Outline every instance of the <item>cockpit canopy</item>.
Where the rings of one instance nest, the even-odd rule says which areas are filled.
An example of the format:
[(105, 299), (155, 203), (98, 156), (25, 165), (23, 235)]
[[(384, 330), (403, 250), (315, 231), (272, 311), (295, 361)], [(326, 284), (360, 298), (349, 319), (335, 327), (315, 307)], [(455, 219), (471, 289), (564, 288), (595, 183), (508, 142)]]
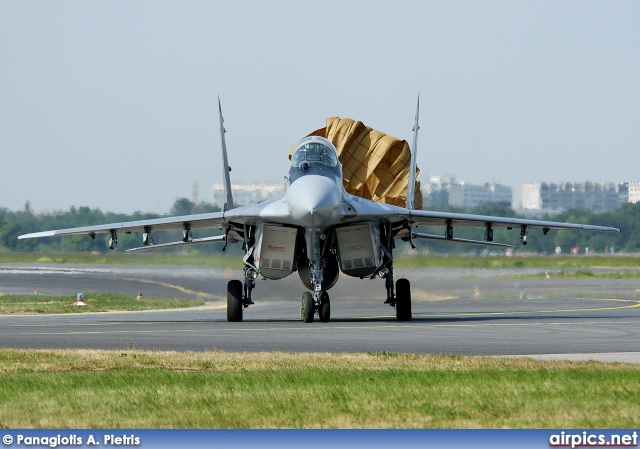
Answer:
[(304, 161), (310, 165), (320, 165), (328, 167), (336, 167), (338, 164), (337, 154), (333, 148), (325, 143), (317, 140), (311, 141), (305, 139), (295, 150), (291, 158), (291, 163), (292, 167), (299, 167)]

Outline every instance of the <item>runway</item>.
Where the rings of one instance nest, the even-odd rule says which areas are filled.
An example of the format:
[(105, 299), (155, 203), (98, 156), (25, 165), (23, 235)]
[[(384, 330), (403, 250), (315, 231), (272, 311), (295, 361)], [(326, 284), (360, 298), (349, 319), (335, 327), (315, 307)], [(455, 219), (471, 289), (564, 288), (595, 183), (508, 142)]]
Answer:
[(542, 358), (593, 359), (612, 361), (640, 362), (640, 295), (638, 281), (630, 279), (575, 279), (516, 277), (523, 270), (470, 270), (464, 269), (396, 270), (396, 278), (406, 277), (412, 281), (413, 321), (396, 322), (393, 309), (384, 304), (384, 281), (352, 279), (342, 276), (331, 293), (331, 323), (302, 323), (299, 316), (299, 298), (304, 290), (296, 274), (280, 281), (259, 281), (254, 293), (254, 305), (245, 310), (243, 323), (226, 322), (226, 282), (242, 273), (209, 268), (191, 267), (83, 266), (32, 264), (0, 264), (0, 293), (32, 293), (35, 287), (40, 294), (73, 294), (80, 292), (107, 291), (161, 297), (200, 297), (206, 300), (206, 306), (179, 310), (60, 315), (0, 315), (0, 347), (24, 348), (128, 349), (194, 351), (217, 350), (229, 351), (396, 352), (451, 355), (530, 356)]

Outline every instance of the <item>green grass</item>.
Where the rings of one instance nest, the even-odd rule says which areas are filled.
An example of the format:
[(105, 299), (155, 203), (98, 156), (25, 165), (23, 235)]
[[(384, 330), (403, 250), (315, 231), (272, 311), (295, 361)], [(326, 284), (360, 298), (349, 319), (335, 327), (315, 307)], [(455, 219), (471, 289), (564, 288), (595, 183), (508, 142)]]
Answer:
[(194, 253), (177, 254), (173, 253), (145, 253), (135, 254), (112, 251), (107, 253), (48, 253), (44, 254), (38, 253), (0, 253), (0, 263), (31, 263), (54, 264), (81, 264), (104, 265), (112, 264), (127, 265), (184, 265), (238, 268), (242, 267), (241, 256), (227, 255), (223, 254), (210, 256)]
[(411, 256), (398, 257), (393, 264), (397, 267), (450, 267), (473, 268), (483, 268), (488, 269), (497, 268), (591, 268), (595, 266), (602, 267), (624, 267), (629, 268), (640, 267), (640, 258), (632, 255), (607, 256), (603, 255), (585, 256), (544, 256), (532, 255), (508, 257), (504, 256), (490, 256), (486, 257), (476, 256), (471, 257), (457, 256), (444, 257), (415, 255)]
[[(628, 268), (640, 267), (640, 257), (632, 255), (610, 255), (576, 256), (566, 255), (558, 256), (524, 255), (511, 257), (501, 256), (446, 256), (413, 254), (409, 255), (396, 254), (394, 263), (395, 267), (450, 267), (473, 268), (590, 268), (596, 266)], [(115, 251), (102, 254), (78, 253), (0, 253), (0, 263), (33, 263), (56, 264), (95, 264), (100, 265), (111, 264), (150, 265), (185, 265), (238, 268), (242, 267), (241, 256), (234, 254), (226, 254), (222, 253), (213, 255), (164, 253), (156, 252), (152, 253), (130, 254)]]
[(35, 351), (0, 349), (0, 427), (74, 428), (467, 428), (637, 428), (640, 424), (640, 366), (591, 362), (541, 362), (524, 359), (420, 356), (390, 353), (370, 354), (343, 354), (227, 353), (215, 351), (200, 353), (121, 351)]
[(530, 278), (537, 278), (544, 277), (548, 274), (553, 278), (557, 278), (578, 279), (583, 278), (606, 279), (640, 279), (640, 270), (631, 269), (613, 270), (609, 270), (600, 272), (596, 272), (586, 269), (562, 269), (559, 271), (542, 271), (534, 274), (514, 275), (509, 275), (505, 277)]
[(114, 311), (133, 311), (191, 307), (205, 304), (203, 300), (142, 298), (138, 299), (134, 296), (106, 293), (85, 293), (84, 298), (85, 306), (73, 306), (77, 296), (19, 295), (0, 295), (0, 314), (23, 313), (45, 314), (60, 313), (80, 313)]

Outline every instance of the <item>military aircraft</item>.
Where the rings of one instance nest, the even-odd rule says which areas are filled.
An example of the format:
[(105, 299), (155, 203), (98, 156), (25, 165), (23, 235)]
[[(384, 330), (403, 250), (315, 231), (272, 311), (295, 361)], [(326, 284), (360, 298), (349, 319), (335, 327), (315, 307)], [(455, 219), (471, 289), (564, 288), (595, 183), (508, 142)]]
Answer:
[[(405, 208), (366, 199), (347, 193), (343, 187), (342, 169), (336, 148), (328, 139), (316, 136), (303, 138), (295, 145), (288, 174), (286, 193), (281, 197), (242, 207), (234, 207), (226, 147), (224, 122), (220, 102), (218, 98), (223, 174), (226, 200), (221, 212), (179, 216), (39, 232), (22, 235), (18, 239), (85, 234), (95, 239), (97, 234), (108, 234), (110, 250), (116, 248), (118, 233), (141, 232), (142, 246), (133, 250), (171, 247), (216, 242), (224, 243), (223, 251), (229, 243), (242, 243), (245, 280), (231, 280), (227, 287), (227, 319), (231, 322), (242, 322), (244, 309), (253, 304), (252, 293), (258, 278), (269, 280), (282, 279), (296, 271), (307, 290), (302, 294), (301, 315), (304, 322), (312, 323), (316, 314), (321, 322), (330, 321), (330, 302), (328, 291), (336, 284), (340, 272), (348, 276), (373, 279), (377, 276), (385, 280), (386, 303), (395, 308), (397, 320), (407, 321), (412, 318), (410, 281), (401, 278), (394, 283), (393, 268), (395, 243), (399, 240), (413, 246), (413, 239), (441, 240), (451, 242), (503, 246), (511, 246), (493, 242), (493, 228), (519, 229), (521, 243), (526, 246), (529, 229), (541, 229), (545, 236), (549, 230), (581, 230), (605, 232), (620, 232), (618, 228), (580, 224), (421, 210), (414, 209), (419, 109), (419, 101), (416, 109), (408, 184)], [(453, 237), (456, 225), (485, 228), (485, 239), (477, 241)], [(182, 230), (182, 241), (153, 245), (152, 231)], [(423, 234), (415, 230), (419, 225), (439, 225), (443, 227), (443, 235)], [(203, 238), (192, 238), (194, 229), (219, 229), (224, 234)]]

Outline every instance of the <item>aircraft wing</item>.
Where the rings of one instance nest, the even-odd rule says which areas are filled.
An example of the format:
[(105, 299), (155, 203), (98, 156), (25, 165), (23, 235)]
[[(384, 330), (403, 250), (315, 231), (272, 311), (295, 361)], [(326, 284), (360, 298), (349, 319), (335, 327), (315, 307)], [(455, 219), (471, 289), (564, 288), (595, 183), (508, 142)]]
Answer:
[(135, 221), (115, 223), (46, 231), (31, 233), (18, 236), (18, 239), (38, 238), (59, 236), (80, 235), (87, 235), (93, 238), (99, 234), (106, 234), (133, 233), (140, 233), (160, 231), (207, 229), (216, 229), (228, 231), (226, 240), (221, 238), (191, 239), (170, 244), (156, 245), (151, 244), (141, 249), (161, 248), (183, 243), (206, 243), (227, 241), (233, 243), (242, 240), (239, 234), (245, 224), (254, 224), (259, 221), (268, 221), (285, 224), (293, 223), (283, 199), (279, 198), (247, 206), (236, 208), (229, 211), (168, 217)]
[[(195, 239), (184, 241), (180, 241), (172, 242), (161, 244), (155, 244), (141, 247), (133, 248), (124, 251), (128, 252), (155, 249), (172, 247), (188, 245), (211, 243), (227, 242), (227, 237), (224, 235), (215, 236)], [(235, 239), (231, 238), (232, 242), (238, 241)]]
[(379, 203), (369, 200), (355, 197), (350, 195), (346, 198), (349, 202), (349, 210), (354, 209), (353, 215), (345, 214), (345, 219), (349, 218), (352, 221), (376, 221), (382, 223), (392, 223), (395, 228), (401, 227), (405, 228), (401, 236), (408, 237), (409, 228), (419, 226), (453, 226), (478, 227), (485, 228), (489, 225), (493, 228), (521, 228), (525, 226), (527, 230), (536, 229), (542, 229), (545, 234), (550, 230), (578, 230), (608, 232), (621, 232), (618, 228), (602, 226), (517, 218), (459, 213), (417, 210)]
[(73, 235), (88, 235), (93, 237), (97, 234), (108, 234), (112, 231), (121, 232), (145, 232), (145, 228), (155, 231), (178, 230), (184, 230), (186, 225), (189, 229), (217, 228), (224, 229), (225, 227), (224, 212), (215, 212), (213, 213), (199, 214), (133, 221), (82, 227), (63, 229), (46, 231), (20, 235), (18, 239)]
[(495, 228), (512, 228), (526, 226), (527, 229), (542, 229), (545, 233), (550, 230), (578, 230), (608, 232), (620, 232), (620, 229), (611, 227), (538, 220), (469, 214), (418, 210), (411, 210), (409, 221), (414, 225), (443, 225), (475, 227), (486, 227), (488, 224)]

